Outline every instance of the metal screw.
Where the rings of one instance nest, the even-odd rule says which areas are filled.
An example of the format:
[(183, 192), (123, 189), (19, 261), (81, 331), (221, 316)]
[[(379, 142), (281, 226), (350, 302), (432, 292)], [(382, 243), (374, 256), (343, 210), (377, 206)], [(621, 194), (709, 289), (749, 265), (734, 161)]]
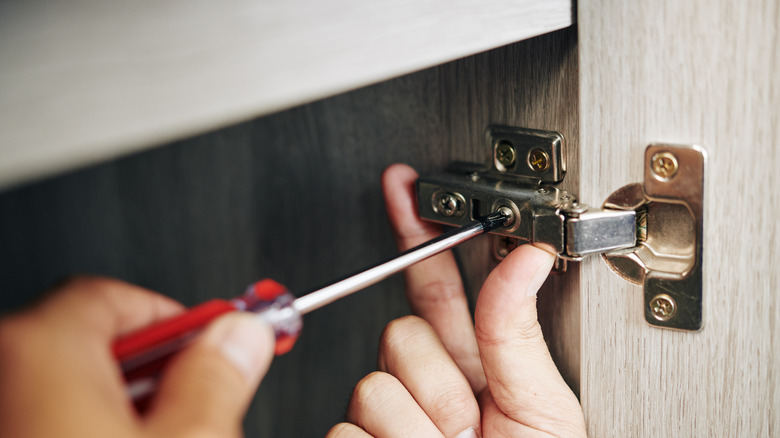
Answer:
[(500, 164), (507, 168), (512, 166), (515, 162), (516, 156), (514, 147), (510, 144), (506, 142), (500, 142), (496, 147), (496, 158)]
[(494, 257), (498, 260), (503, 260), (511, 251), (515, 249), (518, 245), (519, 240), (517, 238), (513, 238), (501, 236), (493, 236), (495, 240), (494, 241)]
[(675, 156), (669, 152), (659, 152), (654, 154), (651, 161), (651, 168), (656, 177), (662, 180), (668, 180), (675, 176), (678, 170), (678, 162)]
[(516, 219), (515, 216), (514, 211), (510, 208), (506, 206), (500, 206), (496, 211), (500, 213), (507, 218), (506, 219), (503, 227), (510, 228), (514, 225)]
[(676, 312), (676, 303), (669, 295), (663, 294), (659, 294), (652, 298), (649, 305), (653, 317), (660, 321), (667, 321), (671, 319)]
[(435, 212), (445, 217), (449, 217), (457, 215), (463, 212), (465, 202), (460, 195), (444, 192), (440, 192), (433, 195), (433, 208)]
[(529, 152), (527, 161), (529, 166), (533, 171), (541, 173), (547, 170), (550, 166), (550, 158), (548, 154), (543, 150), (539, 148), (535, 148)]
[(576, 214), (580, 214), (586, 212), (589, 208), (585, 205), (579, 204), (579, 203), (575, 201), (576, 202), (571, 202), (570, 204), (563, 206), (570, 212)]

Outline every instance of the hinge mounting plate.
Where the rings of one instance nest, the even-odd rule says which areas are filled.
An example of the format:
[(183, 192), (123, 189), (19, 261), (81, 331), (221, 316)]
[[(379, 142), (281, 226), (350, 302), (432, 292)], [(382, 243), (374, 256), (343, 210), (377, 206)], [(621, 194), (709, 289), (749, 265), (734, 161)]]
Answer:
[(706, 152), (699, 146), (660, 144), (652, 144), (645, 150), (644, 183), (625, 186), (608, 197), (603, 207), (609, 209), (637, 211), (639, 230), (637, 247), (603, 254), (608, 266), (621, 277), (634, 283), (643, 285), (645, 302), (645, 320), (652, 325), (684, 330), (696, 330), (702, 327), (702, 295), (704, 169), (706, 164)]

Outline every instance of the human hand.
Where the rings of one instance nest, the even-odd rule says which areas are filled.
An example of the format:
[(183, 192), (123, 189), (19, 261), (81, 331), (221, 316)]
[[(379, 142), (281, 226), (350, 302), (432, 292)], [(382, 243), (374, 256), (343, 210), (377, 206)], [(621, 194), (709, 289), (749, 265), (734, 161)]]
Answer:
[[(407, 294), (413, 311), (416, 315), (395, 320), (386, 327), (380, 342), (379, 371), (368, 375), (356, 386), (348, 409), (347, 421), (332, 428), (328, 437), (399, 436), (444, 437), (549, 436), (585, 436), (584, 418), (577, 399), (565, 383), (552, 360), (543, 338), (536, 314), (536, 294), (552, 267), (554, 255), (525, 244), (512, 252), (489, 276), (481, 290), (476, 307), (474, 325), (453, 255), (445, 253), (413, 266), (406, 272)], [(406, 165), (393, 165), (384, 173), (383, 183), (388, 212), (399, 248), (405, 250), (440, 234), (439, 228), (421, 221), (416, 214), (414, 185), (417, 173)]]
[(167, 365), (151, 405), (141, 414), (137, 413), (125, 392), (121, 371), (112, 354), (111, 345), (115, 338), (180, 312), (184, 308), (173, 300), (129, 284), (106, 278), (78, 277), (58, 288), (51, 296), (32, 308), (0, 320), (0, 436), (15, 437), (219, 437), (242, 436), (241, 421), (261, 379), (267, 371), (273, 355), (274, 340), (271, 328), (250, 315), (235, 313), (221, 317), (213, 323), (189, 346), (176, 355)]

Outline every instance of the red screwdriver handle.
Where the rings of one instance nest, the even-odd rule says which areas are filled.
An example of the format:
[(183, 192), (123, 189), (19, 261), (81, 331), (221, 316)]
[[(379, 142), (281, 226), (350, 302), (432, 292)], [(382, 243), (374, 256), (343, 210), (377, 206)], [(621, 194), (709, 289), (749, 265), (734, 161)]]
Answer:
[(302, 327), (301, 314), (293, 307), (294, 298), (282, 285), (267, 278), (249, 286), (245, 294), (233, 300), (214, 299), (196, 306), (181, 314), (137, 331), (115, 341), (113, 348), (114, 355), (121, 364), (130, 396), (135, 400), (145, 397), (155, 390), (157, 378), (168, 359), (181, 349), (215, 318), (232, 311), (247, 311), (255, 313), (274, 328), (276, 336), (275, 354), (279, 355), (288, 352), (294, 344)]

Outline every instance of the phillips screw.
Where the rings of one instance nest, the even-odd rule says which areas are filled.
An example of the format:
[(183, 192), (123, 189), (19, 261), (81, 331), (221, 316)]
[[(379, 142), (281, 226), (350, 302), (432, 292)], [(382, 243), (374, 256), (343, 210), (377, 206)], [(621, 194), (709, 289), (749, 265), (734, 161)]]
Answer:
[(671, 179), (676, 175), (679, 166), (676, 158), (671, 152), (659, 152), (654, 154), (651, 161), (651, 168), (654, 175), (659, 179), (665, 181)]
[(527, 161), (530, 168), (534, 171), (539, 173), (544, 172), (549, 169), (550, 163), (550, 159), (548, 154), (543, 150), (539, 148), (535, 148), (529, 152)]
[(499, 163), (506, 168), (508, 168), (514, 165), (516, 159), (516, 155), (514, 147), (510, 143), (504, 142), (500, 142), (496, 147), (496, 158)]
[(671, 319), (676, 312), (676, 302), (668, 295), (662, 294), (654, 296), (649, 305), (653, 317), (660, 321), (667, 321)]
[(446, 217), (459, 216), (465, 211), (465, 200), (459, 195), (446, 192), (437, 192), (433, 197), (432, 203), (434, 211), (439, 214)]

